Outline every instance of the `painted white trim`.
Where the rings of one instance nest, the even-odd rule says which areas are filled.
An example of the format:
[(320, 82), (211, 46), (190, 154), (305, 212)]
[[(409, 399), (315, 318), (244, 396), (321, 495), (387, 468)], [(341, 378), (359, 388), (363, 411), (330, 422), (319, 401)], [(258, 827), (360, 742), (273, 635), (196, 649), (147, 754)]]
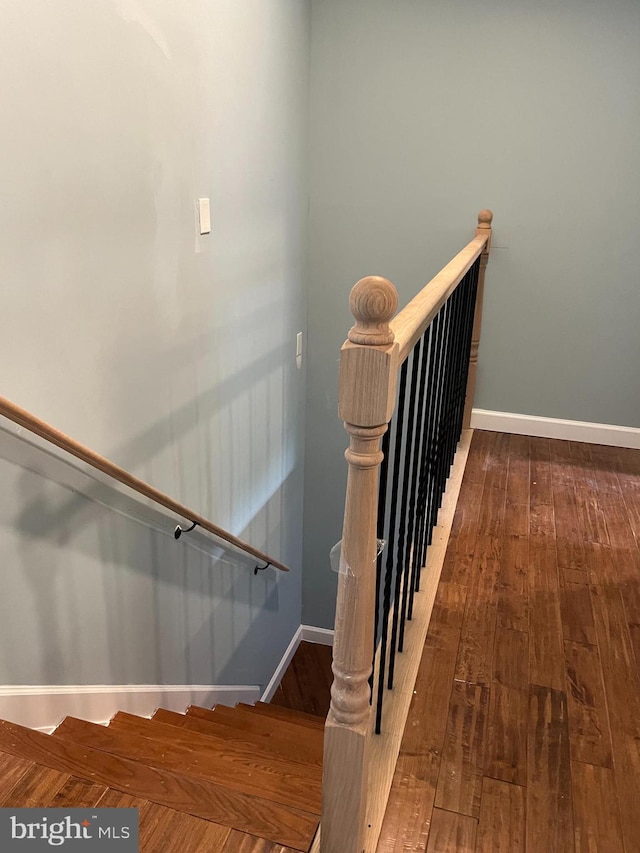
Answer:
[(329, 629), (320, 628), (307, 625), (302, 625), (302, 640), (313, 643), (331, 646), (333, 646), (334, 638), (334, 631)]
[(191, 703), (212, 708), (216, 703), (232, 706), (239, 702), (252, 704), (259, 700), (267, 702), (272, 698), (301, 641), (333, 645), (333, 631), (301, 624), (294, 634), (270, 681), (261, 696), (258, 685), (63, 685), (59, 686), (17, 685), (0, 686), (0, 718), (49, 733), (67, 716), (73, 716), (93, 722), (104, 723), (120, 710), (142, 716), (150, 716), (159, 706), (182, 713)]
[(261, 702), (270, 702), (278, 687), (302, 639), (302, 626), (299, 626), (294, 634), (277, 667), (273, 675), (260, 698)]
[(585, 422), (487, 410), (474, 408), (471, 417), (471, 428), (541, 437), (561, 439), (636, 449), (640, 449), (640, 428)]
[(305, 641), (319, 644), (332, 646), (334, 633), (332, 630), (305, 625), (300, 625), (294, 634), (277, 667), (272, 677), (266, 687), (263, 693), (260, 701), (265, 702), (270, 702), (274, 695), (301, 641)]
[(48, 731), (57, 726), (65, 716), (75, 716), (87, 720), (100, 723), (108, 721), (116, 712), (122, 710), (142, 716), (149, 716), (160, 706), (170, 710), (182, 712), (192, 703), (209, 708), (216, 704), (234, 705), (238, 702), (253, 703), (258, 700), (260, 693), (258, 686), (212, 685), (85, 685), (45, 686), (10, 686), (0, 686), (0, 718), (32, 728)]

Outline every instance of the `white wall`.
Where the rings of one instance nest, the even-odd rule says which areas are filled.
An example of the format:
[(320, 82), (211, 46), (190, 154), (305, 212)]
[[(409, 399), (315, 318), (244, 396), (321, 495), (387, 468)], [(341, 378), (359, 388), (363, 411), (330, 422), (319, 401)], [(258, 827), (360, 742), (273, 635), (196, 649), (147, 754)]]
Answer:
[(402, 305), (473, 235), (476, 212), (487, 206), (495, 211), (494, 243), (488, 273), (476, 405), (486, 409), (638, 427), (640, 423), (640, 274), (637, 233), (640, 219), (640, 5), (637, 1), (475, 0), (313, 0), (312, 9), (311, 194), (307, 434), (304, 621), (330, 627), (333, 619), (335, 580), (328, 568), (328, 550), (341, 535), (345, 469), (342, 452), (347, 440), (337, 417), (337, 357), (349, 326), (348, 290), (367, 273), (387, 276), (398, 286)]
[[(241, 557), (212, 558), (167, 536), (174, 519), (156, 520), (164, 535), (128, 517), (139, 512), (132, 502), (121, 516), (96, 503), (92, 480), (78, 486), (90, 499), (74, 494), (65, 483), (64, 466), (47, 465), (47, 478), (28, 469), (43, 469), (42, 451), (18, 444), (9, 431), (0, 444), (0, 550), (4, 581), (0, 605), (0, 683), (207, 683), (232, 679), (263, 684), (300, 621), (304, 372), (295, 367), (295, 336), (305, 323), (309, 6), (300, 0), (190, 0), (74, 0), (10, 2), (0, 5), (0, 113), (4, 119), (0, 143), (1, 393), (292, 567), (291, 574), (254, 577)], [(196, 237), (195, 199), (211, 197), (212, 235)]]

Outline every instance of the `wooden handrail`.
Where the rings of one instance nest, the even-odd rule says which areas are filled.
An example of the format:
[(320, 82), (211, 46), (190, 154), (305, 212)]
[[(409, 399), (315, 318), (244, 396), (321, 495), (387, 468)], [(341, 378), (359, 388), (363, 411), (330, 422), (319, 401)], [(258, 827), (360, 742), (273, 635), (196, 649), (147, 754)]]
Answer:
[(247, 543), (195, 512), (99, 454), (81, 444), (6, 398), (0, 395), (0, 414), (65, 451), (137, 492), (154, 501), (177, 515), (189, 520), (218, 538), (282, 571), (289, 571), (288, 567), (279, 561)]
[[(489, 232), (479, 234), (466, 246), (433, 278), (389, 324), (399, 348), (400, 364), (405, 360), (419, 339), (475, 261), (482, 254), (489, 239)], [(484, 214), (490, 215), (490, 211), (483, 211), (479, 218)]]

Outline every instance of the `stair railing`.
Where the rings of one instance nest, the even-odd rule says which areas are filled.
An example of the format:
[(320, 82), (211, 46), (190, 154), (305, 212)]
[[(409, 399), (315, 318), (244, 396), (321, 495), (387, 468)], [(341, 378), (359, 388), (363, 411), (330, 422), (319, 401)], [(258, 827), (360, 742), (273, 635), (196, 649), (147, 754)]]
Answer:
[(285, 572), (290, 571), (286, 565), (237, 537), (119, 466), (85, 446), (6, 398), (0, 395), (0, 414), (34, 434), (44, 439), (138, 493), (148, 498), (179, 516), (190, 520), (190, 525), (187, 529), (178, 525), (175, 530), (175, 538), (197, 526), (267, 565), (261, 566), (256, 565), (255, 572), (261, 571), (271, 566)]
[[(369, 813), (374, 788), (389, 790), (402, 732), (392, 732), (388, 751), (396, 750), (392, 761), (386, 760), (386, 778), (381, 778), (381, 768), (370, 766), (370, 742), (381, 729), (382, 704), (387, 688), (393, 685), (395, 654), (404, 648), (406, 622), (411, 619), (414, 599), (451, 465), (463, 427), (469, 427), (476, 378), (484, 277), (490, 246), (492, 213), (484, 209), (479, 215), (475, 238), (394, 318), (399, 297), (393, 284), (380, 276), (361, 279), (351, 291), (350, 306), (355, 322), (340, 353), (339, 412), (351, 441), (346, 452), (348, 475), (340, 557), (333, 654), (334, 680), (324, 742), (323, 805), (319, 846), (322, 853), (358, 853), (374, 851), (382, 818)], [(376, 645), (376, 676), (370, 679)], [(386, 542), (379, 554), (379, 540)]]

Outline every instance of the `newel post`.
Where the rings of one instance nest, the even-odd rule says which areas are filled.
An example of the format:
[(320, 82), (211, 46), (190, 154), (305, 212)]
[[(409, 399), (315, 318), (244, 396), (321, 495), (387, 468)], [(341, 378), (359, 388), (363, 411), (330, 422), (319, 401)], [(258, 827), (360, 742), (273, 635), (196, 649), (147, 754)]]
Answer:
[(321, 822), (321, 853), (358, 853), (362, 852), (367, 797), (368, 743), (372, 730), (368, 679), (372, 670), (375, 595), (376, 549), (376, 524), (379, 468), (382, 458), (380, 442), (393, 412), (398, 362), (398, 348), (388, 322), (396, 311), (398, 299), (395, 287), (383, 277), (367, 277), (359, 281), (351, 291), (350, 306), (355, 322), (341, 351), (339, 395), (339, 412), (351, 442), (345, 456), (348, 463), (348, 474), (336, 612), (333, 658), (334, 680), (331, 691), (331, 704), (325, 729), (323, 776), (323, 806)]
[(463, 422), (463, 429), (469, 429), (475, 394), (479, 348), (481, 329), (485, 274), (488, 261), (491, 240), (493, 212), (484, 208), (478, 215), (478, 224), (476, 230), (476, 236), (482, 236), (487, 235), (487, 241), (481, 255), (471, 346), (468, 379), (467, 384)]

